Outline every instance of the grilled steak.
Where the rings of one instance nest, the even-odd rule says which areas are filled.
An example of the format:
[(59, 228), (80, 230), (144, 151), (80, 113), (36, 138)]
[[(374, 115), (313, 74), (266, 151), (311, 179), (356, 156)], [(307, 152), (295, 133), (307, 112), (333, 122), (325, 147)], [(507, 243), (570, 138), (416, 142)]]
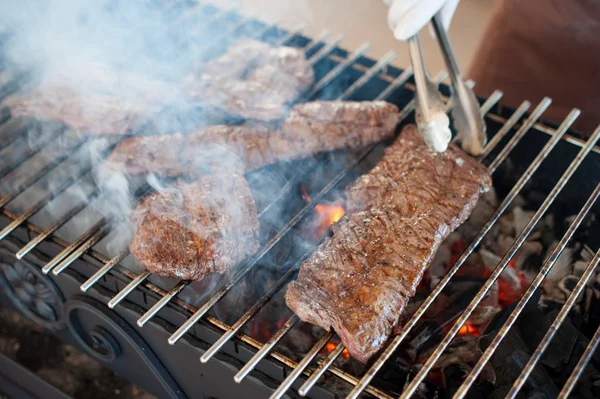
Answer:
[(105, 67), (91, 64), (84, 71), (79, 71), (73, 74), (67, 72), (45, 77), (37, 87), (26, 93), (17, 94), (7, 99), (5, 103), (10, 109), (13, 117), (23, 116), (62, 123), (79, 132), (112, 135), (125, 135), (133, 132), (151, 115), (157, 112), (177, 95), (177, 88), (165, 83), (111, 70)]
[(130, 245), (130, 252), (150, 272), (163, 276), (191, 280), (199, 280), (212, 273), (224, 273), (256, 251), (259, 245), (259, 226), (255, 203), (242, 171), (235, 172), (229, 171), (225, 174), (217, 173), (204, 176), (191, 183), (178, 183), (166, 190), (153, 193), (141, 201), (134, 211), (131, 218), (138, 228), (135, 236)]
[(396, 106), (382, 101), (370, 102), (333, 102), (315, 102), (295, 105), (279, 129), (270, 129), (259, 126), (212, 126), (187, 136), (178, 134), (158, 137), (135, 137), (124, 140), (115, 149), (106, 161), (105, 166), (113, 170), (121, 171), (129, 174), (158, 173), (169, 176), (193, 175), (198, 168), (206, 162), (203, 149), (207, 144), (219, 143), (228, 147), (245, 161), (247, 171), (279, 161), (287, 161), (309, 156), (321, 152), (349, 148), (358, 148), (393, 137), (398, 120), (398, 110)]
[(490, 188), (491, 180), (484, 167), (453, 144), (445, 153), (438, 153), (426, 147), (415, 126), (408, 126), (374, 169), (348, 188), (348, 215), (332, 226), (333, 236), (325, 241), (301, 267), (297, 280), (289, 285), (286, 295), (286, 303), (302, 320), (337, 332), (350, 354), (364, 363), (386, 343), (409, 299), (413, 296), (422, 276), (444, 238), (466, 220), (481, 194)]
[(214, 108), (225, 109), (229, 114), (246, 119), (252, 119), (265, 121), (278, 120), (283, 118), (290, 104), (314, 83), (314, 73), (302, 50), (285, 46), (273, 47), (265, 43), (253, 40), (242, 40), (234, 45), (223, 55), (200, 66), (198, 71), (186, 79), (182, 85), (183, 92), (191, 99)]

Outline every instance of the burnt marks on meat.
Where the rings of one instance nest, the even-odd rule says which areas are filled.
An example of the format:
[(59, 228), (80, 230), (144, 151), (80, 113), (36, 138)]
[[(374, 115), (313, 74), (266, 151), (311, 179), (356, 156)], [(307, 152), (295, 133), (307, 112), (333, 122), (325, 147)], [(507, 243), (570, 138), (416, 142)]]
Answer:
[(407, 126), (379, 163), (367, 174), (360, 178), (347, 189), (347, 208), (350, 214), (332, 226), (333, 236), (327, 239), (302, 266), (297, 280), (289, 285), (285, 302), (302, 320), (336, 331), (352, 356), (364, 363), (380, 349), (389, 338), (401, 315), (442, 241), (468, 217), (481, 194), (491, 187), (491, 179), (482, 165), (454, 145), (441, 154), (427, 148), (414, 126)]

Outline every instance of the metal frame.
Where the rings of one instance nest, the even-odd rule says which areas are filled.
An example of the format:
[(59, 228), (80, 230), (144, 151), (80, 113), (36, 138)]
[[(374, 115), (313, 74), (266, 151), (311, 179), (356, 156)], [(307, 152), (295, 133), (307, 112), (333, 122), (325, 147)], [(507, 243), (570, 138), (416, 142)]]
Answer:
[[(546, 158), (559, 142), (566, 141), (582, 148), (522, 233), (422, 368), (405, 388), (402, 397), (411, 396), (496, 280), (587, 155), (592, 151), (600, 153), (600, 149), (594, 145), (600, 136), (599, 127), (586, 143), (566, 133), (579, 114), (579, 110), (573, 110), (557, 129), (549, 128), (538, 121), (551, 102), (548, 98), (543, 99), (526, 119), (521, 120), (531, 105), (527, 100), (508, 118), (489, 113), (501, 98), (501, 92), (494, 92), (481, 107), (481, 113), (489, 120), (502, 123), (502, 127), (486, 147), (481, 159), (486, 159), (509, 132), (518, 130), (491, 162), (489, 170), (492, 175), (525, 135), (533, 129), (552, 136), (478, 234), (416, 312), (405, 325), (401, 334), (394, 337), (361, 378), (349, 374), (332, 365), (345, 348), (341, 343), (313, 370), (308, 367), (322, 349), (334, 336), (335, 332), (326, 332), (314, 345), (300, 362), (296, 362), (273, 350), (274, 346), (299, 322), (293, 314), (267, 343), (262, 344), (240, 332), (241, 328), (252, 319), (257, 312), (284, 287), (298, 268), (292, 267), (252, 306), (231, 326), (207, 314), (251, 269), (264, 256), (299, 222), (352, 170), (371, 152), (375, 145), (365, 149), (339, 173), (251, 259), (245, 263), (230, 280), (199, 308), (184, 303), (176, 297), (191, 282), (181, 281), (168, 292), (147, 281), (151, 273), (145, 272), (138, 275), (120, 267), (120, 271), (130, 282), (107, 303), (110, 308), (115, 307), (130, 294), (142, 285), (154, 292), (160, 299), (136, 321), (142, 327), (168, 305), (184, 309), (192, 315), (171, 335), (168, 341), (172, 346), (201, 320), (218, 328), (224, 333), (201, 357), (201, 362), (207, 362), (228, 342), (235, 338), (257, 349), (255, 354), (234, 377), (235, 382), (240, 383), (264, 357), (269, 356), (283, 363), (293, 370), (270, 397), (279, 399), (302, 374), (309, 377), (299, 390), (300, 395), (306, 395), (324, 373), (328, 372), (355, 386), (348, 397), (356, 399), (363, 391), (380, 398), (390, 398), (389, 394), (369, 385), (376, 374), (413, 329), (441, 292), (520, 192)], [(49, 238), (65, 248), (42, 268), (43, 273), (53, 272), (55, 276), (70, 266), (74, 261), (87, 254), (101, 261), (103, 266), (81, 285), (81, 291), (86, 292), (113, 270), (130, 253), (126, 248), (110, 260), (94, 251), (93, 247), (111, 231), (111, 219), (103, 218), (70, 244), (53, 236), (54, 232), (87, 206), (84, 202), (70, 210), (45, 231), (28, 222), (29, 218), (44, 207), (50, 200), (74, 184), (91, 169), (86, 170), (70, 179), (21, 215), (16, 215), (5, 209), (5, 205), (70, 157), (71, 152), (60, 156), (22, 183), (19, 189), (0, 198), (0, 208), (13, 222), (0, 233), (0, 240), (22, 225), (39, 234), (16, 253), (19, 259), (45, 240)], [(400, 89), (414, 91), (414, 85), (409, 82), (413, 71), (409, 68), (395, 78), (385, 71), (395, 55), (391, 52), (369, 68), (359, 62), (368, 48), (368, 43), (344, 57), (333, 54), (343, 37), (324, 43), (329, 33), (325, 32), (318, 38), (310, 42), (303, 48), (308, 52), (320, 47), (309, 59), (313, 65), (327, 58), (338, 63), (314, 87), (310, 94), (316, 95), (344, 71), (352, 68), (362, 74), (338, 99), (348, 99), (373, 79), (378, 78), (388, 83), (376, 99), (386, 99)], [(600, 184), (594, 191), (573, 222), (557, 247), (546, 260), (538, 275), (457, 393), (457, 397), (463, 398), (550, 269), (600, 195)], [(551, 328), (508, 396), (515, 397), (600, 261), (600, 250), (591, 262)], [(600, 341), (600, 332), (596, 332), (573, 374), (561, 392), (561, 397), (568, 395)], [(286, 33), (278, 42), (283, 45), (301, 33), (301, 27), (295, 31)], [(400, 112), (400, 120), (408, 118), (414, 109), (413, 99)], [(213, 14), (215, 22), (231, 11)], [(246, 19), (243, 23), (234, 24), (235, 31), (250, 21)], [(261, 36), (277, 26), (267, 25)], [(445, 77), (444, 73), (437, 78), (440, 83)], [(82, 140), (76, 148), (83, 146), (87, 140)], [(92, 194), (94, 199), (100, 195), (97, 191)], [(15, 168), (28, 159), (24, 157)]]

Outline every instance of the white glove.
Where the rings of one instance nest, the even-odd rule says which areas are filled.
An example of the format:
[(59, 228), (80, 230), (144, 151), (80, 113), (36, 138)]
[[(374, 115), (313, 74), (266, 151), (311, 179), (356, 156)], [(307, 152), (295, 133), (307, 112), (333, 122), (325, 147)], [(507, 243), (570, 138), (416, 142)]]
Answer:
[(388, 11), (388, 25), (393, 32), (396, 39), (404, 41), (418, 33), (420, 29), (428, 23), (439, 11), (444, 28), (448, 29), (449, 25), (457, 7), (459, 0), (382, 0), (390, 7)]

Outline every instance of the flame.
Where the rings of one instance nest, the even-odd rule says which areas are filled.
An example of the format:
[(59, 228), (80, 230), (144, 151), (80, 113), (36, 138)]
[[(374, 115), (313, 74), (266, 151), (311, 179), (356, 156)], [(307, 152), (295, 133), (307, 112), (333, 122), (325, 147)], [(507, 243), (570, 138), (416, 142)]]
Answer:
[[(316, 237), (320, 237), (328, 231), (330, 225), (340, 220), (345, 215), (345, 209), (339, 204), (333, 203), (331, 204), (316, 204), (314, 208), (317, 216), (315, 235)], [(304, 187), (301, 187), (301, 192), (303, 197), (307, 203), (310, 203), (312, 200), (307, 191)]]
[(479, 337), (480, 335), (479, 330), (478, 328), (467, 321), (460, 329), (458, 333), (459, 336), (471, 335), (472, 336)]
[[(518, 300), (523, 294), (526, 290), (529, 284), (525, 275), (518, 270), (515, 259), (510, 259), (508, 266), (516, 270), (519, 277), (521, 290), (516, 290), (507, 282), (500, 276), (497, 281), (498, 283), (498, 302), (503, 308), (508, 306), (512, 304)], [(484, 269), (483, 277), (487, 278), (493, 273), (488, 269)]]
[[(334, 351), (337, 346), (336, 344), (332, 342), (328, 342), (326, 346), (326, 349), (328, 353), (330, 353)], [(341, 353), (341, 355), (344, 359), (348, 360), (350, 359), (350, 355), (347, 349), (343, 349)]]

